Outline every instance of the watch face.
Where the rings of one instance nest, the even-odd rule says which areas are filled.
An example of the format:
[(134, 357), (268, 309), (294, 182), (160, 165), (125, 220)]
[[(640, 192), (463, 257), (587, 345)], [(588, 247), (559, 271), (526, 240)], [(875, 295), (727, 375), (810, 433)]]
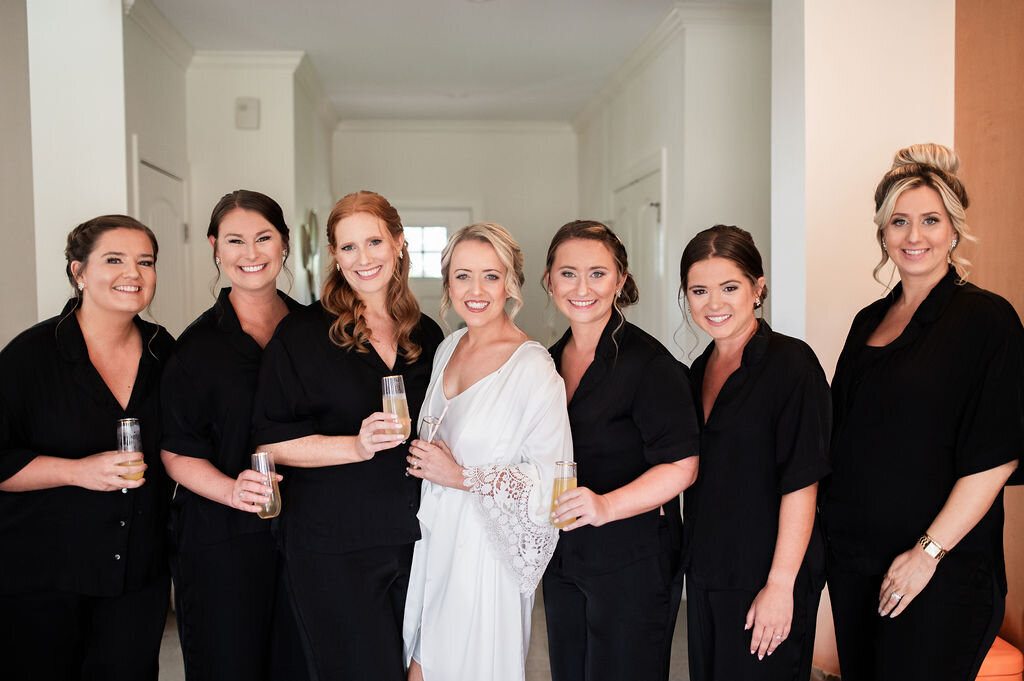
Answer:
[(924, 551), (933, 558), (938, 557), (939, 549), (934, 543), (930, 542), (924, 547)]

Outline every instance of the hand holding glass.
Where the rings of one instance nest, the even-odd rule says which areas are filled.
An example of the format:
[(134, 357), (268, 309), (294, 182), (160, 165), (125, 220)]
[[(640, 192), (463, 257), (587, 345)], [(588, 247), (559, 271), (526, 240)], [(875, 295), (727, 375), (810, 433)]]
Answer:
[(411, 433), (411, 421), (403, 377), (399, 375), (382, 377), (382, 397), (383, 407), (382, 411), (394, 414), (398, 417), (398, 425), (390, 429), (385, 429), (385, 433), (395, 435), (403, 435), (403, 443), (408, 439)]
[(273, 457), (270, 452), (257, 452), (252, 455), (252, 469), (264, 476), (263, 484), (270, 487), (267, 503), (262, 505), (262, 509), (256, 512), (259, 518), (268, 519), (276, 517), (281, 512), (281, 499)]
[[(555, 472), (551, 508), (552, 514), (557, 513), (557, 506), (556, 501), (561, 494), (577, 487), (577, 478), (576, 463), (571, 461), (555, 461)], [(552, 524), (561, 529), (576, 521), (578, 517), (572, 517), (560, 523), (552, 521)]]

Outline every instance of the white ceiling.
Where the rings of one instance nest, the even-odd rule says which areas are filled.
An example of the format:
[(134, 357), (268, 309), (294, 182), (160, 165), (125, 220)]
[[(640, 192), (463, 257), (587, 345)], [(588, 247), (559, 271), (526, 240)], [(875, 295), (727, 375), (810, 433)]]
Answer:
[(152, 0), (189, 43), (197, 50), (305, 50), (341, 119), (457, 119), (570, 120), (675, 5), (671, 0), (336, 0)]

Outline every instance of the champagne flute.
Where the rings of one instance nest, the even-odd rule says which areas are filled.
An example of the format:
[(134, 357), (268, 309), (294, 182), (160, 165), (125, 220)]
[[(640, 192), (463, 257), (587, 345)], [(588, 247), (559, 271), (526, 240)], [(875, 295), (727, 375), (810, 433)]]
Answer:
[(382, 397), (383, 407), (382, 411), (394, 414), (398, 417), (398, 425), (389, 429), (385, 429), (385, 433), (394, 435), (401, 434), (403, 438), (403, 443), (408, 440), (411, 433), (411, 421), (403, 377), (399, 375), (382, 377)]
[[(566, 491), (577, 488), (577, 478), (576, 463), (571, 461), (555, 461), (555, 472), (552, 499), (552, 514), (557, 511), (556, 499)], [(557, 528), (561, 529), (576, 521), (577, 517), (572, 517), (560, 523), (553, 521), (552, 522)]]
[[(125, 418), (118, 421), (118, 451), (123, 452), (141, 453), (142, 448), (140, 423), (138, 418)], [(138, 480), (143, 478), (144, 472), (140, 472), (121, 475), (119, 477), (129, 480)], [(132, 466), (142, 464), (143, 460), (141, 457), (117, 464), (121, 466)]]
[(281, 511), (281, 499), (273, 457), (271, 452), (262, 451), (252, 454), (251, 458), (253, 470), (264, 476), (262, 483), (270, 488), (267, 492), (269, 497), (268, 502), (262, 505), (262, 509), (257, 511), (257, 515), (262, 519), (270, 519), (276, 517)]

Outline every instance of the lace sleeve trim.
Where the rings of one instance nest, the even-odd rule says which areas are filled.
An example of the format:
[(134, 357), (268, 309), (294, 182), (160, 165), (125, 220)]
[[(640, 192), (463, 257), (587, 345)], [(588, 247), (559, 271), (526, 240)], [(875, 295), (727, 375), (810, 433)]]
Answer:
[(537, 483), (517, 466), (498, 466), (468, 467), (464, 469), (464, 485), (476, 497), (491, 544), (513, 573), (523, 594), (532, 593), (536, 588), (554, 551), (558, 536), (557, 528), (550, 524), (538, 525), (532, 518), (530, 510), (530, 496)]

